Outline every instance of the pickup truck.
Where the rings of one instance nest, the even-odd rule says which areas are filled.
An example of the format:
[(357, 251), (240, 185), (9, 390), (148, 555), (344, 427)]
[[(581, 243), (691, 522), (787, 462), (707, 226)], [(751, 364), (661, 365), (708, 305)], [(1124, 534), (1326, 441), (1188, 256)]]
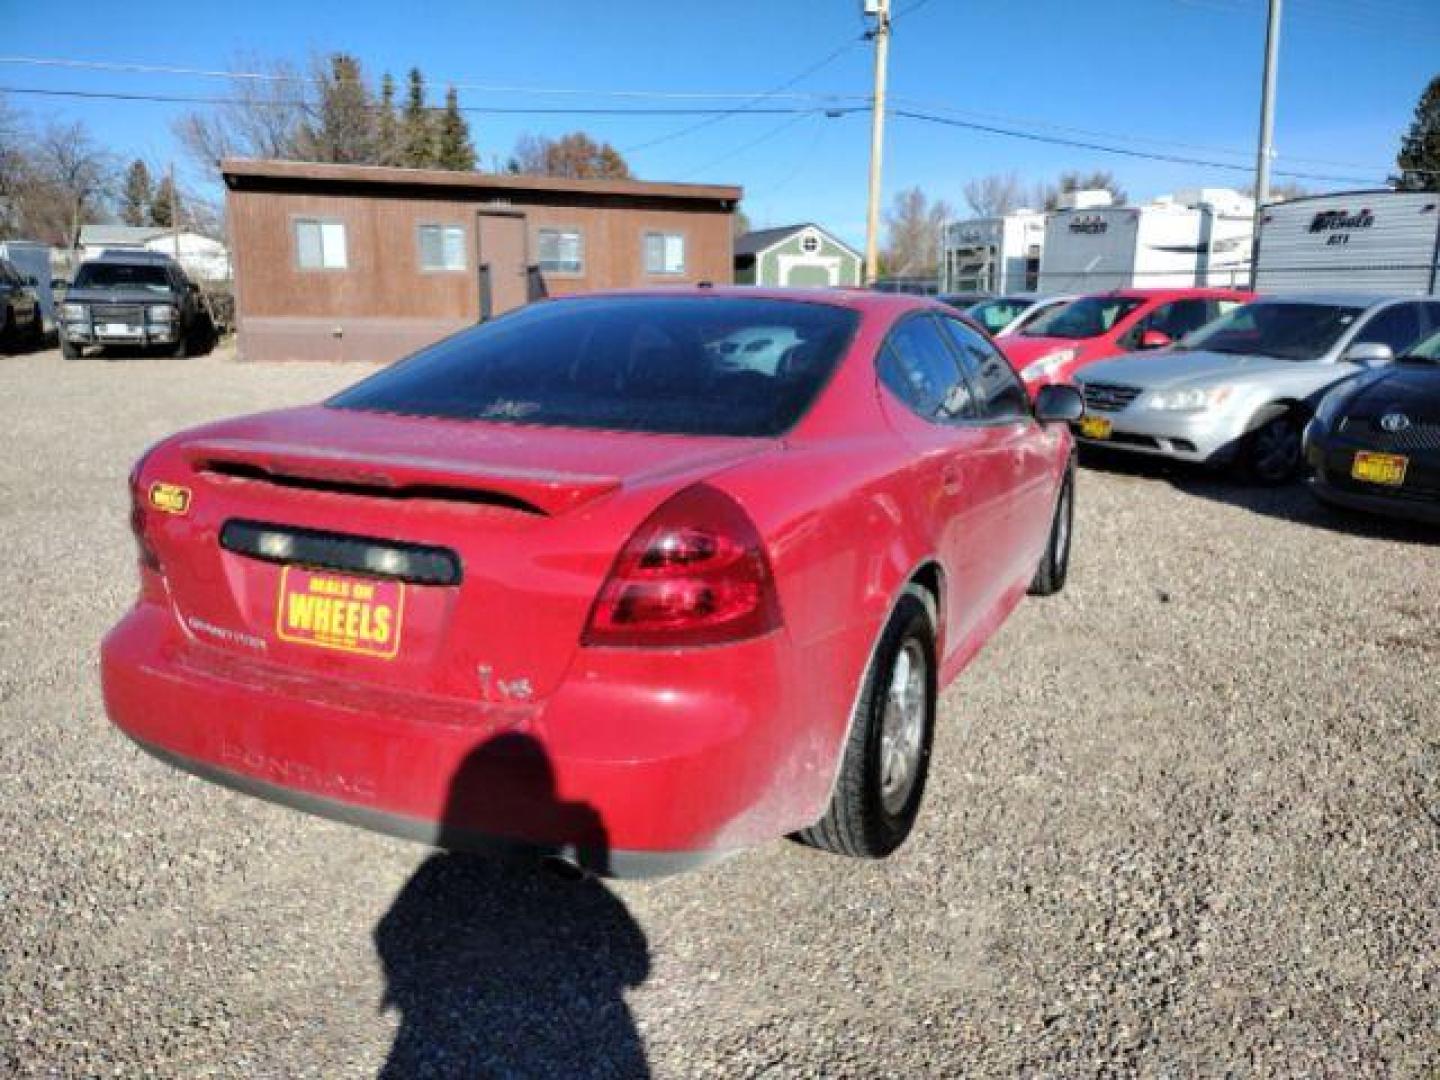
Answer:
[(87, 346), (121, 346), (163, 350), (166, 355), (181, 357), (208, 350), (216, 331), (203, 295), (175, 260), (156, 252), (107, 252), (82, 264), (59, 303), (59, 335), (62, 354), (67, 359), (79, 358)]

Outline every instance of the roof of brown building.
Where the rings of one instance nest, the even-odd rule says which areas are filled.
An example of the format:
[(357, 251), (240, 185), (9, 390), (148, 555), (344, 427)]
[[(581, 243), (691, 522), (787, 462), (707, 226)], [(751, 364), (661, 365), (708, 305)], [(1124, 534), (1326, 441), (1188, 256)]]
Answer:
[(740, 186), (650, 182), (634, 180), (587, 179), (373, 166), (367, 166), (272, 160), (226, 159), (220, 165), (227, 187), (248, 187), (247, 180), (316, 181), (339, 183), (388, 184), (488, 191), (531, 191), (739, 202), (744, 192)]

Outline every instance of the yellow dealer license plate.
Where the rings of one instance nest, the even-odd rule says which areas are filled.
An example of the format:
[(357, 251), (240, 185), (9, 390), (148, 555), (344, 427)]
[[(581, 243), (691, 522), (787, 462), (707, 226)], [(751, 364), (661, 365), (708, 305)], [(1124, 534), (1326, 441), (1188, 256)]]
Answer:
[(1112, 423), (1108, 418), (1096, 416), (1086, 416), (1081, 419), (1080, 430), (1082, 436), (1093, 439), (1102, 440), (1110, 439), (1112, 432)]
[(391, 660), (399, 651), (404, 610), (405, 584), (398, 582), (361, 579), (287, 566), (282, 569), (277, 607), (276, 628), (279, 638), (289, 642)]
[(1352, 477), (1358, 480), (1386, 486), (1403, 486), (1409, 459), (1402, 455), (1368, 452), (1358, 452), (1355, 456), (1352, 467)]

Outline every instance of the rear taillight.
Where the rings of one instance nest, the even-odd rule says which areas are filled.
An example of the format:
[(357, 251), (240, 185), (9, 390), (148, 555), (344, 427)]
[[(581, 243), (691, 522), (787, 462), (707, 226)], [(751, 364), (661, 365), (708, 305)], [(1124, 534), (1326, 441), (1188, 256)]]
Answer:
[(157, 572), (161, 569), (158, 557), (150, 543), (147, 533), (148, 521), (147, 494), (142, 488), (140, 478), (145, 462), (149, 455), (148, 451), (135, 465), (129, 477), (128, 484), (131, 499), (130, 522), (132, 531), (137, 547), (139, 562), (142, 569)]
[(592, 609), (582, 641), (586, 645), (664, 647), (711, 645), (757, 637), (780, 626), (781, 615), (773, 577), (760, 535), (744, 511), (730, 497), (713, 488), (699, 484), (681, 492), (662, 505), (637, 529), (620, 553)]

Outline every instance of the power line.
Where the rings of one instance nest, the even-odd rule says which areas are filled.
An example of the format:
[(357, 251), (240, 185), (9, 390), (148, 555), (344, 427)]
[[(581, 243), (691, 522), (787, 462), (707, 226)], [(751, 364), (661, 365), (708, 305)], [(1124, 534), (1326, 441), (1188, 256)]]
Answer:
[[(221, 106), (230, 105), (263, 108), (305, 108), (314, 103), (303, 100), (253, 100), (230, 97), (155, 94), (0, 86), (0, 93), (122, 101)], [(726, 108), (680, 107), (613, 107), (463, 106), (458, 111), (476, 114), (642, 116), (702, 116), (720, 120), (738, 111)], [(816, 112), (813, 106), (775, 106), (739, 110), (756, 115), (804, 115)], [(828, 107), (828, 112), (845, 113), (868, 111), (866, 105)], [(370, 110), (382, 110), (384, 105), (373, 103), (356, 106)], [(422, 105), (426, 111), (443, 112), (446, 106)]]
[[(432, 85), (451, 87), (457, 90), (501, 94), (549, 96), (602, 97), (671, 100), (753, 100), (757, 98), (781, 98), (803, 101), (860, 100), (864, 95), (833, 92), (681, 91), (570, 88), (480, 83), (432, 78)], [(324, 75), (310, 75), (198, 68), (97, 60), (19, 56), (0, 56), (0, 64), (132, 74), (145, 74), (307, 85), (321, 85), (326, 81)]]
[(770, 90), (758, 95), (743, 105), (693, 124), (639, 144), (626, 148), (621, 152), (627, 155), (642, 151), (687, 135), (719, 122), (731, 116), (743, 113), (754, 113), (766, 111), (755, 107), (760, 103), (783, 92), (828, 65), (859, 44), (863, 37), (858, 37), (849, 40), (827, 55), (801, 72)]
[[(1200, 159), (1175, 155), (1151, 153), (1097, 143), (958, 120), (907, 109), (890, 110), (895, 116), (1025, 140), (1082, 149), (1134, 158), (1249, 173), (1253, 171), (1251, 167), (1243, 164)], [(1366, 184), (1374, 183), (1373, 179), (1324, 175), (1276, 169), (1274, 174), (1299, 179), (1306, 179), (1326, 182)]]

